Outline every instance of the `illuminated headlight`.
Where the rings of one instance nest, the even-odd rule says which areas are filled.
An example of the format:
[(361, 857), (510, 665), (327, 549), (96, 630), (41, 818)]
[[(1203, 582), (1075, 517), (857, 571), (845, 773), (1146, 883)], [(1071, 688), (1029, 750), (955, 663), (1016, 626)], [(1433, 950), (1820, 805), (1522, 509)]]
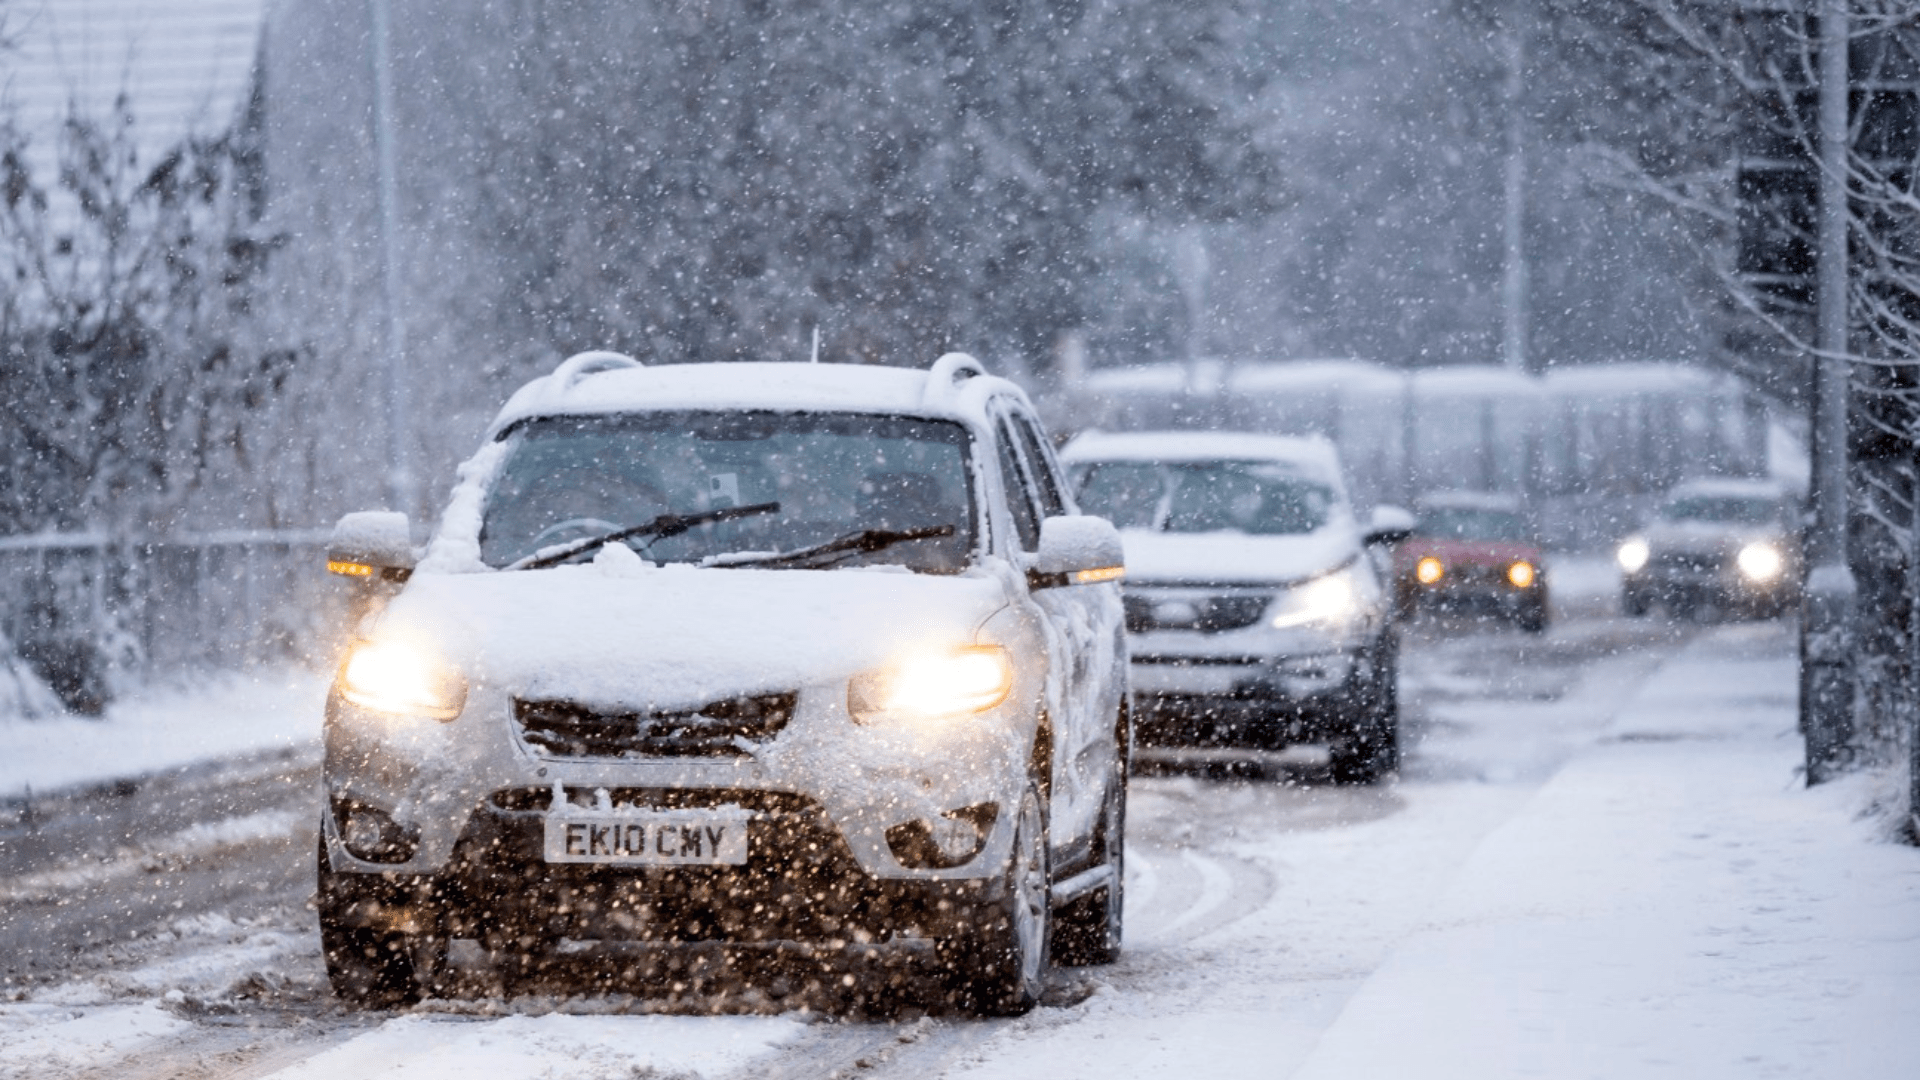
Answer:
[(1006, 650), (996, 644), (910, 657), (883, 669), (862, 673), (848, 681), (848, 708), (855, 721), (867, 723), (883, 719), (932, 720), (953, 718), (981, 712), (1003, 703), (1013, 684), (1013, 668)]
[(1622, 543), (1617, 551), (1617, 560), (1620, 566), (1629, 573), (1638, 571), (1646, 565), (1650, 556), (1650, 550), (1648, 544), (1640, 538), (1631, 538)]
[(1270, 625), (1281, 629), (1308, 624), (1342, 622), (1352, 617), (1359, 611), (1359, 597), (1355, 582), (1350, 572), (1340, 571), (1317, 578), (1289, 590), (1280, 597)]
[(1738, 568), (1745, 577), (1756, 582), (1768, 582), (1778, 577), (1785, 565), (1780, 551), (1769, 543), (1751, 543), (1741, 549), (1736, 558)]
[(1506, 575), (1508, 580), (1515, 588), (1524, 589), (1529, 588), (1534, 582), (1536, 578), (1536, 569), (1532, 564), (1524, 560), (1518, 560), (1508, 566)]
[(1423, 584), (1432, 585), (1437, 583), (1445, 576), (1445, 567), (1441, 560), (1433, 556), (1425, 556), (1418, 560), (1415, 567), (1415, 575), (1418, 581)]
[(458, 716), (465, 704), (467, 685), (465, 678), (423, 648), (399, 641), (361, 642), (354, 646), (340, 674), (339, 690), (348, 703), (382, 713), (450, 720)]

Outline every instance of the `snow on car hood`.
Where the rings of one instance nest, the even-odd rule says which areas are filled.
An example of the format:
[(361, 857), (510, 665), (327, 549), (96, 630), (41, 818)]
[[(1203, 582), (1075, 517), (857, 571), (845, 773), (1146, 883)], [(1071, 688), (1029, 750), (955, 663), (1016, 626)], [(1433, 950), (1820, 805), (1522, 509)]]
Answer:
[(589, 706), (687, 707), (721, 696), (782, 691), (878, 666), (906, 649), (973, 642), (976, 628), (1005, 602), (1002, 586), (990, 576), (945, 577), (881, 570), (774, 570), (654, 567), (634, 557), (541, 570), (460, 574), (417, 574), (381, 617), (372, 637), (416, 640), (474, 679), (528, 697), (571, 700)]
[(1131, 528), (1122, 532), (1128, 581), (1140, 583), (1283, 583), (1309, 578), (1341, 566), (1359, 555), (1359, 534), (1349, 525), (1337, 523), (1307, 534), (1258, 536), (1235, 532), (1173, 533)]

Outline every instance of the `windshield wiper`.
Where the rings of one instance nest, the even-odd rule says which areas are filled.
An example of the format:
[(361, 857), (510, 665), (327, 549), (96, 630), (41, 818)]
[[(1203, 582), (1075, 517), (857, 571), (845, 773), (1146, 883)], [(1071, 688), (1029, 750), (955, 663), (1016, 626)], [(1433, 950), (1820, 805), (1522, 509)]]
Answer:
[(903, 542), (954, 535), (955, 527), (951, 524), (899, 530), (868, 528), (811, 546), (769, 555), (752, 554), (731, 558), (723, 555), (708, 563), (713, 566), (750, 566), (764, 568), (810, 567), (825, 556), (828, 563), (854, 554), (869, 553)]
[(597, 549), (609, 543), (644, 536), (661, 539), (676, 535), (702, 525), (779, 511), (781, 504), (777, 501), (743, 506), (729, 507), (690, 514), (664, 513), (642, 524), (615, 530), (517, 560), (504, 568), (510, 570), (547, 568), (564, 562), (586, 552)]

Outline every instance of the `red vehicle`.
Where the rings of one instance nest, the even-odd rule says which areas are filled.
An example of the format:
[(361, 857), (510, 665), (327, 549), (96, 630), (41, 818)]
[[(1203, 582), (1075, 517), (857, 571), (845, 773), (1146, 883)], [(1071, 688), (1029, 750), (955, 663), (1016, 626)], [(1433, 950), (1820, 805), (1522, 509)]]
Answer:
[(1414, 506), (1417, 522), (1411, 536), (1398, 546), (1393, 559), (1396, 596), (1401, 613), (1410, 614), (1421, 609), (1470, 612), (1500, 616), (1529, 632), (1542, 633), (1548, 624), (1548, 586), (1542, 551), (1527, 525), (1517, 501), (1508, 496), (1478, 492), (1444, 492), (1428, 495)]

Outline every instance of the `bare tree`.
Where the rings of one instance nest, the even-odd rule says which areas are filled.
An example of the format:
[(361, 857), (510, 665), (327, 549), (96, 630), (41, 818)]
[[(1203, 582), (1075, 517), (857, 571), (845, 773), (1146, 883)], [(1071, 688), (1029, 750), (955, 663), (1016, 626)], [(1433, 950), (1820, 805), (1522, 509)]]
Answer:
[[(1816, 4), (1751, 0), (1605, 0), (1574, 6), (1588, 40), (1614, 50), (1635, 77), (1662, 96), (1652, 139), (1618, 132), (1598, 141), (1620, 177), (1692, 217), (1709, 267), (1731, 301), (1725, 338), (1729, 360), (1789, 402), (1808, 402), (1815, 346), (1813, 284), (1816, 255), (1818, 32)], [(1849, 256), (1847, 287), (1849, 389), (1849, 563), (1858, 588), (1853, 629), (1856, 750), (1870, 760), (1897, 757), (1920, 712), (1915, 675), (1920, 672), (1920, 528), (1916, 528), (1920, 431), (1920, 197), (1920, 1), (1850, 0), (1850, 113), (1845, 162)]]

